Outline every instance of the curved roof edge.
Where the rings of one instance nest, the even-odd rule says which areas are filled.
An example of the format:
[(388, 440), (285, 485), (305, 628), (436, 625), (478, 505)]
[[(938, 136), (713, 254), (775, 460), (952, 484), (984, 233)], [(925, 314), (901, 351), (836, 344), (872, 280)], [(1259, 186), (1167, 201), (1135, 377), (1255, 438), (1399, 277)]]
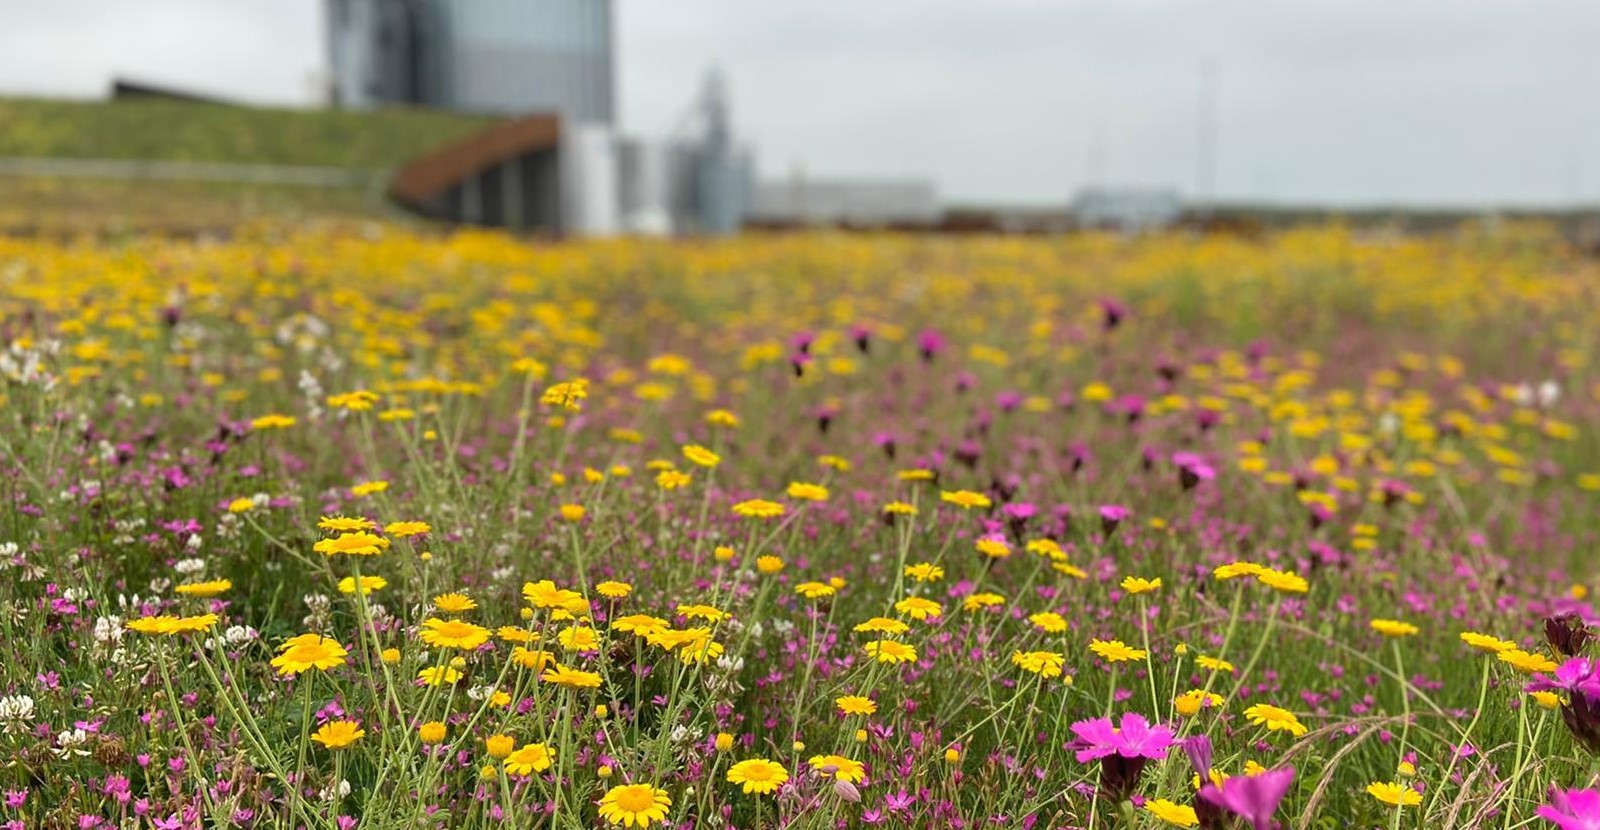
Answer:
[(464, 180), (511, 159), (537, 151), (557, 148), (560, 139), (561, 127), (560, 118), (553, 114), (538, 114), (508, 120), (439, 147), (406, 163), (396, 171), (389, 188), (389, 197), (408, 207), (419, 209)]

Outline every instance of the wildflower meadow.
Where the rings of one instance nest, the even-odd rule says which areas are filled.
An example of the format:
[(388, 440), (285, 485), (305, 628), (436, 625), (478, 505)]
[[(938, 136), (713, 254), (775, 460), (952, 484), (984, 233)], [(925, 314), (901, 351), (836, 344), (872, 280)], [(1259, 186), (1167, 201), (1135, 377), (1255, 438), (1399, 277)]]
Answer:
[(226, 239), (0, 239), (0, 447), (6, 508), (0, 527), (0, 731), (4, 828), (948, 828), (1600, 828), (1600, 671), (1592, 660), (1600, 472), (1600, 265), (1538, 226), (1474, 226), (1426, 238), (1329, 228), (1234, 236), (968, 238), (810, 233), (702, 241), (525, 242), (499, 234), (311, 225), (246, 227)]

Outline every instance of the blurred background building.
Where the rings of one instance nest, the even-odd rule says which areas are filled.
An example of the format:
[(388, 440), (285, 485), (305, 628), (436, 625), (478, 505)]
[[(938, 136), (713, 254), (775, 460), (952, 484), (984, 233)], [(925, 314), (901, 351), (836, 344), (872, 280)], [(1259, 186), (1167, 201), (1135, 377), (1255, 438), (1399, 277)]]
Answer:
[(758, 185), (750, 214), (751, 222), (768, 226), (783, 226), (930, 227), (941, 220), (942, 210), (934, 183), (924, 180), (810, 179), (797, 171), (786, 181), (764, 181)]
[(1175, 188), (1103, 187), (1084, 188), (1075, 197), (1071, 205), (1071, 210), (1079, 227), (1133, 233), (1161, 229), (1174, 224), (1184, 217), (1185, 206), (1182, 196)]
[(451, 221), (582, 235), (621, 233), (728, 235), (743, 226), (752, 188), (751, 153), (738, 147), (732, 131), (726, 83), (713, 71), (674, 135), (663, 138), (622, 137), (616, 127), (613, 0), (329, 0), (330, 101), (339, 108), (362, 109), (402, 105), (513, 117), (514, 121), (436, 149), (398, 171), (391, 193), (402, 204), (427, 216)]
[(556, 113), (581, 123), (613, 124), (616, 118), (614, 85), (612, 0), (329, 0), (328, 27), (333, 104), (356, 109), (401, 104), (498, 115)]

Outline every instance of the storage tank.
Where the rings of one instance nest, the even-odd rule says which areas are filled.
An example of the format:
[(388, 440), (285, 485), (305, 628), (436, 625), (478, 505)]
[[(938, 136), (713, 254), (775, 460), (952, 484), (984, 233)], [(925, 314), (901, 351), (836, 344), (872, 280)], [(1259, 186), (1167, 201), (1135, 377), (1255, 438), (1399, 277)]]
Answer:
[(562, 124), (561, 150), (558, 155), (562, 233), (578, 236), (605, 236), (619, 232), (619, 207), (618, 156), (615, 137), (608, 126), (593, 124), (587, 125), (564, 120)]
[(670, 193), (668, 149), (660, 143), (636, 139), (623, 139), (619, 146), (620, 210), (622, 227), (625, 232), (655, 236), (667, 235), (673, 233), (672, 204)]

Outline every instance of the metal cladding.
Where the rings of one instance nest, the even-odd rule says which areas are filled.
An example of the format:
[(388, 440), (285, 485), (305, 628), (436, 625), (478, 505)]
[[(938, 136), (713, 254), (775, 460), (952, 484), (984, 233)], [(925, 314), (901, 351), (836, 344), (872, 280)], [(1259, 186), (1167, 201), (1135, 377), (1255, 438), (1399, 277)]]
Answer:
[(574, 122), (612, 124), (615, 119), (612, 0), (330, 0), (328, 33), (335, 105), (354, 108), (407, 104), (492, 114), (519, 115), (536, 112), (553, 113)]

